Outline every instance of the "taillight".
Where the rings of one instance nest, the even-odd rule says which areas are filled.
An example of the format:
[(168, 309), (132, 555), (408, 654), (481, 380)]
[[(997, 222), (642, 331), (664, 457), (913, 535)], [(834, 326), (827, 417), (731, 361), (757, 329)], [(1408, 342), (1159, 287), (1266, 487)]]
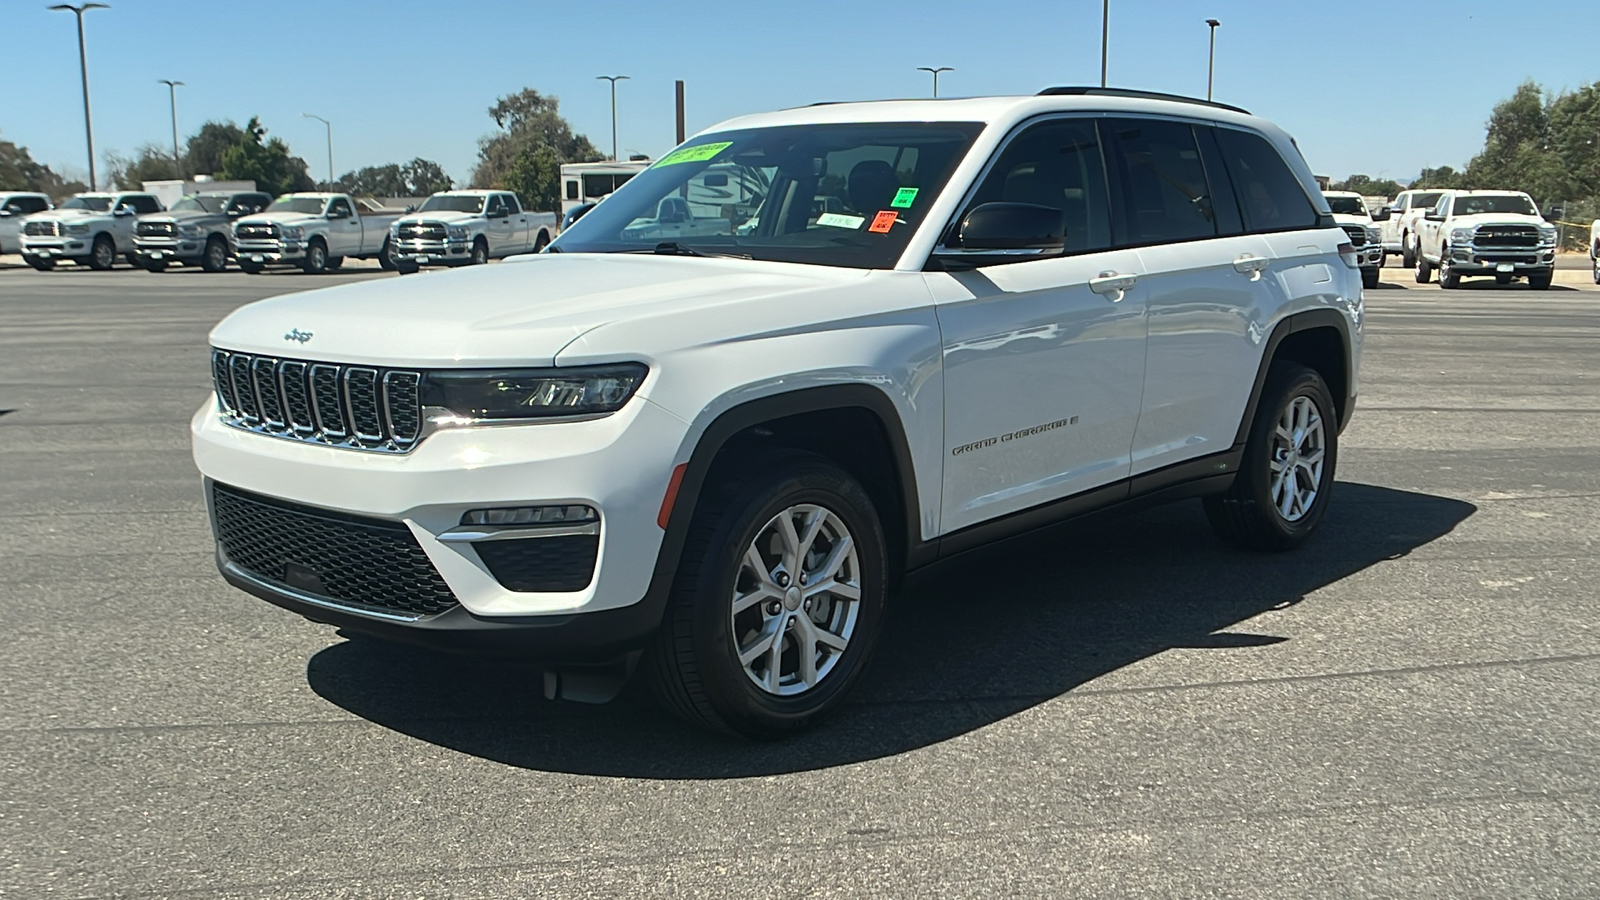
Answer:
[(1345, 264), (1352, 269), (1359, 269), (1359, 260), (1354, 246), (1347, 242), (1338, 245), (1337, 251)]

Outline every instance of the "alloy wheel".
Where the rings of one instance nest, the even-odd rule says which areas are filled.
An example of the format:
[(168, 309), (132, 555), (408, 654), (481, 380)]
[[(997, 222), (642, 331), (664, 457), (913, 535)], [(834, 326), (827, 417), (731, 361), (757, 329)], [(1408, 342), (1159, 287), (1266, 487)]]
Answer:
[(731, 604), (731, 631), (735, 655), (750, 680), (768, 694), (793, 697), (815, 688), (835, 668), (855, 632), (862, 598), (861, 571), (855, 540), (838, 514), (814, 504), (801, 504), (785, 509), (762, 526), (741, 559)]
[(1270, 495), (1279, 515), (1287, 522), (1297, 522), (1312, 510), (1320, 491), (1326, 446), (1323, 417), (1311, 397), (1302, 395), (1293, 398), (1283, 411), (1273, 433), (1273, 447), (1270, 461), (1271, 473)]

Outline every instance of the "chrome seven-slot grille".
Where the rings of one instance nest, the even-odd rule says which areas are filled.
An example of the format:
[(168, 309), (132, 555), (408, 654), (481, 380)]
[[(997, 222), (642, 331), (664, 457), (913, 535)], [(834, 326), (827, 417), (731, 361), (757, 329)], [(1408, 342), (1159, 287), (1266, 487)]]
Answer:
[(1341, 226), (1347, 233), (1351, 239), (1352, 246), (1359, 248), (1365, 246), (1367, 239), (1367, 234), (1364, 226), (1354, 225), (1346, 225)]
[(402, 240), (419, 240), (442, 241), (447, 238), (447, 230), (443, 225), (432, 223), (407, 223), (399, 227), (397, 236)]
[(24, 234), (32, 236), (55, 236), (60, 234), (59, 227), (61, 223), (54, 221), (36, 221), (24, 223)]
[(212, 374), (224, 421), (234, 427), (271, 436), (336, 447), (377, 452), (405, 453), (414, 447), (421, 433), (420, 372), (270, 357), (212, 349)]
[(175, 235), (177, 230), (174, 222), (164, 222), (142, 221), (137, 224), (137, 234), (141, 236), (168, 236)]
[(278, 227), (274, 224), (268, 223), (264, 224), (241, 224), (235, 228), (235, 237), (240, 240), (269, 240), (278, 238)]
[(1522, 225), (1484, 225), (1477, 228), (1474, 233), (1474, 246), (1481, 248), (1512, 248), (1523, 249), (1537, 247), (1541, 238), (1537, 227)]

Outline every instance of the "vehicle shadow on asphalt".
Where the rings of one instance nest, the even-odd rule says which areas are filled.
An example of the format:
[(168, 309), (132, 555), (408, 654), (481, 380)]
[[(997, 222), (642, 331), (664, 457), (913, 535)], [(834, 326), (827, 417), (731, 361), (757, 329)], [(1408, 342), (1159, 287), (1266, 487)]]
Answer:
[(519, 767), (578, 774), (667, 779), (746, 777), (818, 769), (903, 753), (972, 731), (1089, 684), (1098, 677), (1171, 649), (1206, 648), (1237, 653), (1295, 638), (1227, 630), (1262, 613), (1291, 606), (1321, 588), (1436, 540), (1477, 510), (1470, 502), (1356, 483), (1339, 483), (1320, 532), (1305, 548), (1288, 554), (1258, 555), (1227, 550), (1211, 535), (1197, 501), (1149, 510), (1130, 516), (1060, 526), (943, 563), (918, 579), (899, 597), (870, 669), (841, 713), (796, 738), (769, 744), (736, 742), (701, 733), (630, 696), (602, 707), (543, 700), (541, 672), (535, 666), (452, 656), (365, 640), (340, 642), (316, 654), (308, 663), (307, 682), (318, 695), (362, 718), (441, 747)]

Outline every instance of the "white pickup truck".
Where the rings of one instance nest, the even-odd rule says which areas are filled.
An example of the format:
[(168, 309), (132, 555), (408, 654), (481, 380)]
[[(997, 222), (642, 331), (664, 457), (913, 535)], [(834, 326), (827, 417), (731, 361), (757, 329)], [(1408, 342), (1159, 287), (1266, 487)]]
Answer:
[(555, 213), (535, 213), (524, 210), (515, 194), (507, 191), (461, 190), (436, 193), (428, 198), (416, 212), (398, 219), (392, 227), (390, 237), (396, 265), (402, 273), (415, 272), (421, 265), (461, 265), (482, 264), (490, 259), (543, 250), (558, 233)]
[(1434, 208), (1417, 223), (1415, 281), (1426, 284), (1437, 267), (1440, 287), (1453, 290), (1464, 276), (1493, 276), (1500, 285), (1508, 284), (1518, 277), (1526, 277), (1531, 288), (1544, 291), (1552, 282), (1557, 229), (1543, 219), (1530, 196), (1520, 191), (1444, 191)]
[(1589, 243), (1589, 251), (1591, 258), (1594, 283), (1600, 284), (1600, 218), (1592, 221)]
[(1415, 246), (1416, 222), (1436, 204), (1443, 191), (1437, 190), (1406, 190), (1397, 195), (1388, 207), (1379, 211), (1373, 218), (1380, 224), (1381, 238), (1386, 256), (1401, 255), (1403, 267), (1410, 268), (1415, 265)]
[(49, 197), (43, 193), (27, 192), (0, 192), (0, 255), (17, 253), (21, 253), (21, 237), (24, 219), (31, 215), (52, 209), (53, 205)]
[(131, 266), (136, 264), (135, 230), (136, 216), (161, 212), (164, 208), (155, 196), (141, 192), (122, 193), (82, 193), (74, 196), (55, 209), (31, 215), (23, 225), (21, 251), (26, 261), (35, 269), (45, 271), (52, 269), (58, 261), (70, 261), (97, 270), (111, 270), (118, 255), (123, 255)]
[(1336, 222), (1347, 234), (1356, 253), (1362, 277), (1363, 287), (1369, 289), (1376, 287), (1379, 282), (1381, 268), (1385, 259), (1379, 228), (1368, 211), (1364, 197), (1358, 193), (1341, 191), (1323, 191), (1324, 196)]
[(341, 193), (292, 193), (277, 198), (264, 212), (238, 219), (233, 228), (234, 251), (242, 270), (255, 275), (270, 265), (296, 266), (311, 275), (338, 269), (346, 257), (365, 259), (377, 258), (385, 269), (394, 269), (389, 240), (391, 225), (405, 211), (384, 209)]

